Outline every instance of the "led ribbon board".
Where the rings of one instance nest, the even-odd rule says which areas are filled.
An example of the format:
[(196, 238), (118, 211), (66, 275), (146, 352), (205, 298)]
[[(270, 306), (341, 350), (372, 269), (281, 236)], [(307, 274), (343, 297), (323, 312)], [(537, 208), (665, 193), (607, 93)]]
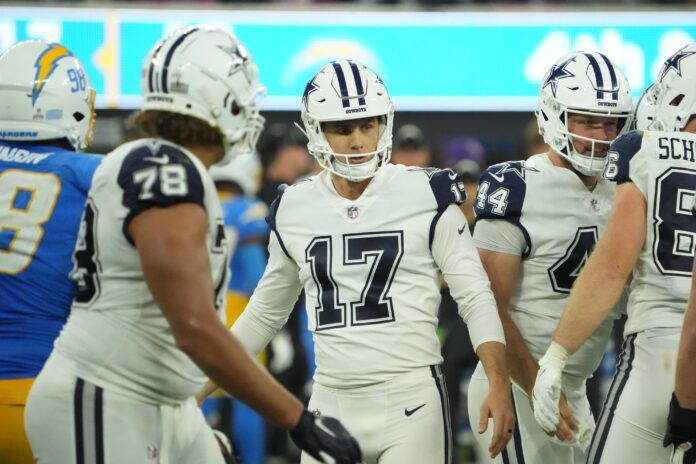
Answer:
[(98, 93), (97, 107), (132, 109), (140, 104), (140, 72), (143, 59), (148, 50), (164, 33), (186, 24), (209, 23), (230, 29), (242, 39), (259, 66), (261, 79), (269, 92), (261, 107), (266, 110), (298, 110), (302, 92), (307, 81), (327, 61), (342, 58), (354, 58), (372, 67), (385, 81), (398, 110), (451, 111), (526, 111), (534, 109), (539, 85), (547, 68), (562, 55), (573, 50), (596, 50), (605, 54), (625, 71), (636, 98), (653, 79), (665, 59), (680, 47), (696, 38), (696, 12), (485, 12), (426, 13), (422, 12), (363, 12), (186, 10), (105, 9), (0, 7), (0, 50), (16, 41), (31, 38), (42, 38), (60, 42), (76, 54), (84, 64)]

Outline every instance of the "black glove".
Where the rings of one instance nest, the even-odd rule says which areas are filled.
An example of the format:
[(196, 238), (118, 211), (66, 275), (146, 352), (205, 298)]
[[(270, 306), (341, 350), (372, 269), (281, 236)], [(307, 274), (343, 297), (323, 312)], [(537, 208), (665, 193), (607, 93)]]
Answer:
[(239, 458), (236, 454), (228, 438), (225, 434), (218, 430), (213, 429), (213, 432), (216, 439), (220, 448), (225, 464), (239, 464)]
[(665, 448), (673, 444), (672, 458), (672, 462), (687, 464), (696, 464), (696, 410), (683, 409), (679, 404), (675, 394), (673, 394), (670, 404), (667, 429), (663, 442)]
[(335, 464), (353, 464), (361, 462), (362, 458), (360, 447), (356, 441), (337, 419), (321, 415), (318, 411), (313, 413), (304, 410), (297, 425), (289, 432), (291, 437), (297, 446), (309, 454), (315, 459), (323, 463), (331, 463), (324, 458), (333, 458)]

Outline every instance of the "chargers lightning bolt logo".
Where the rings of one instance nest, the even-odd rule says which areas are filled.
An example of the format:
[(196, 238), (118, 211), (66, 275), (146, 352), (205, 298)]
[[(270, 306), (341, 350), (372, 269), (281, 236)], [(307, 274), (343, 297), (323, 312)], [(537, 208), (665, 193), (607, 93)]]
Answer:
[(67, 57), (73, 56), (71, 52), (61, 45), (53, 43), (49, 45), (47, 49), (40, 54), (35, 63), (36, 72), (34, 80), (34, 84), (32, 90), (32, 106), (34, 105), (37, 99), (43, 90), (48, 79), (56, 69), (58, 61)]

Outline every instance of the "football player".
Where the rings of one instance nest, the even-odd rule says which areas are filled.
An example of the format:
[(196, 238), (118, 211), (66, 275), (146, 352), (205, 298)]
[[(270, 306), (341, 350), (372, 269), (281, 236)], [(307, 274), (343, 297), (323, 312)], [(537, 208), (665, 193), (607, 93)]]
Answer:
[[(232, 329), (245, 347), (255, 354), (265, 347), (287, 319), (301, 290), (305, 289), (310, 330), (314, 335), (317, 368), (309, 409), (339, 417), (360, 440), (366, 463), (450, 463), (451, 435), (446, 392), (439, 365), (442, 361), (436, 330), (441, 270), (468, 326), (474, 346), (492, 380), (491, 394), (479, 403), (485, 428), (490, 415), (494, 421), (493, 438), (488, 449), (496, 456), (511, 436), (514, 427), (504, 355), (504, 337), (488, 282), (470, 238), (466, 221), (457, 205), (464, 200), (464, 187), (454, 171), (406, 167), (389, 163), (394, 109), (385, 85), (373, 71), (356, 61), (344, 60), (327, 63), (306, 85), (301, 112), (309, 150), (325, 170), (280, 192), (267, 218), (272, 229), (268, 267), (248, 306)], [(317, 462), (303, 453), (302, 464)]]
[[(608, 216), (614, 189), (612, 184), (601, 177), (610, 142), (631, 125), (632, 101), (628, 83), (622, 72), (603, 54), (592, 52), (573, 52), (559, 59), (547, 73), (541, 85), (537, 115), (538, 126), (550, 150), (530, 157), (525, 161), (508, 162), (492, 166), (481, 175), (475, 205), (476, 219), (474, 239), (495, 294), (507, 342), (508, 364), (513, 382), (512, 391), (518, 426), (514, 438), (497, 463), (520, 462), (570, 464), (584, 462), (594, 423), (586, 393), (585, 383), (599, 365), (612, 328), (612, 320), (608, 319), (597, 333), (568, 364), (563, 372), (562, 420), (555, 436), (549, 437), (535, 422), (531, 405), (531, 394), (540, 358), (548, 345), (576, 276), (593, 248)], [(486, 376), (480, 366), (475, 370), (469, 388), (469, 398), (482, 398), (488, 391)], [(473, 423), (478, 414), (474, 410), (469, 412)]]
[(67, 318), (76, 286), (69, 278), (72, 251), (76, 242), (82, 213), (93, 174), (102, 157), (79, 152), (89, 146), (94, 118), (94, 92), (81, 62), (61, 44), (38, 40), (15, 43), (0, 56), (0, 461), (4, 464), (26, 464), (34, 462), (24, 431), (24, 405), (32, 384), (50, 353), (54, 342)]
[[(696, 269), (696, 260), (694, 262), (689, 302), (685, 313), (678, 353), (675, 386), (670, 405), (670, 409), (668, 417), (668, 427), (663, 442), (663, 446), (673, 446), (671, 464), (696, 464), (696, 383), (694, 373), (696, 369), (696, 281), (692, 280)], [(696, 216), (696, 202), (691, 213)]]
[(578, 277), (551, 344), (542, 359), (534, 390), (536, 418), (546, 431), (555, 431), (558, 421), (558, 393), (562, 387), (559, 373), (566, 365), (569, 355), (583, 350), (587, 340), (595, 337), (627, 281), (631, 277), (623, 353), (588, 453), (588, 462), (595, 464), (623, 462), (668, 462), (671, 454), (662, 445), (674, 380), (677, 348), (691, 281), (696, 227), (691, 214), (696, 188), (695, 132), (696, 128), (696, 44), (691, 44), (670, 57), (662, 68), (654, 85), (655, 103), (654, 131), (630, 132), (613, 142), (604, 175), (618, 184), (610, 218), (593, 254)]
[(359, 446), (337, 420), (312, 414), (258, 366), (223, 324), (229, 257), (221, 207), (206, 168), (252, 149), (263, 123), (256, 102), (263, 92), (254, 62), (236, 38), (219, 28), (193, 26), (175, 31), (156, 44), (146, 57), (142, 74), (143, 110), (135, 120), (149, 137), (123, 144), (108, 155), (94, 174), (75, 251), (73, 277), (79, 282), (71, 314), (29, 396), (25, 415), (27, 433), (37, 463), (96, 462), (138, 462), (223, 463), (223, 455), (193, 396), (209, 377), (268, 418), (286, 428), (301, 448), (343, 464), (360, 461)]

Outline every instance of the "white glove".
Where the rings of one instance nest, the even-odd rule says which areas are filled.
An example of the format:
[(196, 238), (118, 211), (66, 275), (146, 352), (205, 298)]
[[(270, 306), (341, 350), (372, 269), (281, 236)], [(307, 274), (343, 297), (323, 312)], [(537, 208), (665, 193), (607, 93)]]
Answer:
[(532, 394), (534, 413), (534, 417), (539, 424), (546, 432), (551, 433), (555, 432), (559, 422), (559, 403), (561, 394), (562, 382), (562, 373), (568, 358), (568, 352), (559, 344), (552, 342), (545, 355), (540, 359), (539, 364), (540, 368), (538, 372)]

